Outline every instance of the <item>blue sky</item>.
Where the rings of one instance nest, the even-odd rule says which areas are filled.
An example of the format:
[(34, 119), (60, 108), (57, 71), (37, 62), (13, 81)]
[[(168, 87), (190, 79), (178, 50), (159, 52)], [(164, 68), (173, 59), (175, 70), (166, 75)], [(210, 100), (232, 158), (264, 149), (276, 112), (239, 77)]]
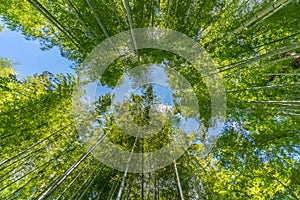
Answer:
[(18, 78), (23, 78), (29, 75), (32, 75), (36, 73), (41, 73), (46, 70), (55, 74), (60, 73), (71, 73), (75, 74), (74, 70), (70, 69), (72, 62), (65, 58), (61, 56), (59, 51), (57, 47), (53, 48), (50, 50), (44, 51), (40, 50), (41, 45), (40, 45), (38, 40), (32, 41), (27, 41), (23, 35), (15, 31), (11, 31), (5, 27), (0, 34), (0, 57), (4, 57), (8, 58), (13, 61), (14, 65), (14, 69), (18, 74)]

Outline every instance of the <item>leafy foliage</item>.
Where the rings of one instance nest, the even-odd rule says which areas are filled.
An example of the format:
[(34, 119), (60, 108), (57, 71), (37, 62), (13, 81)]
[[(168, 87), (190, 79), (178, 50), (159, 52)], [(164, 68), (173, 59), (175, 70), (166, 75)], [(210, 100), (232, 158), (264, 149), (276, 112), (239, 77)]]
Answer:
[[(118, 191), (122, 188), (122, 199), (141, 199), (142, 190), (144, 198), (163, 199), (181, 199), (181, 194), (187, 199), (300, 199), (300, 194), (300, 153), (299, 52), (299, 19), (300, 1), (272, 0), (261, 1), (251, 0), (196, 1), (188, 0), (181, 1), (159, 0), (140, 1), (66, 0), (0, 0), (0, 14), (8, 28), (19, 31), (28, 39), (38, 39), (45, 50), (55, 46), (59, 47), (63, 56), (77, 61), (78, 67), (90, 51), (103, 40), (122, 31), (141, 27), (154, 26), (177, 30), (195, 39), (209, 52), (222, 75), (227, 94), (227, 111), (226, 122), (219, 138), (212, 144), (205, 140), (211, 118), (210, 97), (206, 86), (202, 80), (201, 75), (195, 71), (189, 62), (169, 52), (150, 49), (138, 50), (138, 56), (126, 56), (113, 62), (105, 72), (99, 83), (111, 88), (117, 87), (123, 81), (124, 73), (139, 65), (147, 63), (165, 64), (178, 71), (188, 80), (197, 96), (202, 122), (206, 127), (186, 152), (171, 165), (151, 173), (125, 175), (100, 163), (90, 154), (81, 160), (88, 150), (82, 144), (83, 140), (77, 132), (72, 114), (72, 93), (76, 78), (70, 75), (54, 75), (47, 72), (21, 80), (17, 79), (8, 60), (0, 59), (0, 199), (34, 199), (38, 198), (67, 199), (116, 199)], [(107, 113), (112, 103), (112, 96), (106, 93), (97, 100), (97, 117), (101, 125), (107, 128), (108, 135), (113, 142), (128, 151), (134, 146), (135, 138), (120, 130)], [(137, 124), (147, 124), (149, 105), (156, 100), (151, 87), (144, 88), (142, 95), (133, 95), (128, 103), (128, 113), (122, 117), (133, 115)], [(149, 139), (141, 139), (137, 141), (136, 152), (151, 151), (169, 143), (173, 127), (167, 122), (158, 135)], [(170, 84), (175, 88), (180, 84), (171, 78)], [(176, 109), (177, 113), (189, 111)], [(121, 185), (125, 176), (126, 182)]]

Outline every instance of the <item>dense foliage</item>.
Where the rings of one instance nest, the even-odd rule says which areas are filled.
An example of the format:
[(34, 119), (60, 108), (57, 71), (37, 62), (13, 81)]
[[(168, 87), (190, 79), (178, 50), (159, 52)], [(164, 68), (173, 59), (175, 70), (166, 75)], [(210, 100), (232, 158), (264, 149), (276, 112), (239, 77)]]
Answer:
[[(123, 72), (141, 64), (150, 63), (165, 64), (181, 73), (191, 84), (197, 97), (202, 121), (206, 127), (184, 155), (167, 167), (150, 173), (136, 174), (127, 174), (107, 167), (96, 159), (87, 150), (75, 126), (72, 114), (72, 95), (76, 78), (70, 75), (54, 75), (48, 72), (18, 80), (9, 60), (0, 59), (0, 199), (143, 199), (237, 199), (300, 199), (300, 84), (299, 80), (300, 66), (300, 43), (299, 30), (300, 2), (296, 0), (224, 0), (220, 1), (190, 0), (123, 0), (106, 1), (102, 0), (0, 0), (0, 15), (9, 29), (19, 31), (28, 39), (38, 39), (45, 50), (55, 46), (59, 47), (63, 56), (76, 61), (75, 69), (80, 69), (80, 64), (95, 46), (108, 37), (129, 29), (151, 26), (173, 29), (188, 35), (201, 44), (210, 54), (219, 70), (224, 82), (227, 97), (227, 113), (224, 127), (220, 136), (214, 143), (206, 142), (205, 137), (211, 118), (210, 97), (199, 73), (193, 68), (189, 62), (171, 53), (153, 49), (139, 50), (137, 55), (115, 60), (101, 78), (100, 84), (113, 88), (122, 83)], [(109, 138), (116, 144), (129, 151), (134, 145), (136, 153), (156, 149), (169, 142), (173, 127), (167, 123), (159, 136), (145, 140), (136, 140), (119, 129), (107, 113), (111, 104), (111, 97), (108, 93), (99, 97), (96, 111), (99, 122), (107, 130)], [(150, 87), (143, 89), (142, 94), (131, 96), (132, 103), (128, 102), (128, 115), (133, 115), (137, 124), (147, 124), (149, 104), (155, 100), (155, 94)], [(171, 80), (174, 88), (180, 83)], [(173, 112), (189, 112), (177, 109)]]

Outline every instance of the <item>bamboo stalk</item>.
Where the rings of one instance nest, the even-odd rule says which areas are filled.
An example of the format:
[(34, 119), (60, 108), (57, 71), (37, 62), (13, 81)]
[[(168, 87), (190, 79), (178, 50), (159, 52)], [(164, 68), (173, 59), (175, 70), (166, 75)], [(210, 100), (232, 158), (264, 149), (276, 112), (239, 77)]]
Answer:
[[(90, 183), (93, 179), (92, 177), (97, 169), (97, 166), (89, 175), (84, 181), (81, 185), (72, 196), (71, 199), (75, 199), (75, 197), (80, 191), (84, 186), (85, 184), (89, 182), (90, 178), (91, 179)], [(81, 192), (80, 196), (82, 194)], [(76, 198), (79, 199), (79, 198), (80, 197)], [(100, 166), (99, 164), (98, 166)]]
[(104, 167), (104, 165), (94, 177), (92, 180), (81, 194), (79, 198), (77, 199), (80, 200), (85, 196), (85, 195), (87, 191), (92, 185), (95, 181), (97, 177), (98, 177), (101, 172), (102, 174), (102, 170)]
[(282, 58), (270, 61), (260, 65), (257, 65), (253, 67), (247, 68), (242, 70), (238, 70), (231, 73), (227, 75), (223, 75), (223, 77), (227, 77), (230, 76), (243, 72), (249, 71), (255, 69), (261, 68), (265, 66), (272, 65), (270, 64), (275, 64), (289, 59), (294, 58), (294, 57), (299, 55), (298, 53), (297, 55), (291, 56), (289, 56)]
[(232, 31), (224, 37), (215, 42), (208, 47), (208, 50), (212, 49), (214, 47), (223, 41), (232, 36), (238, 33), (247, 28), (248, 31), (250, 27), (249, 26), (259, 20), (264, 20), (263, 17), (270, 13), (271, 15), (268, 15), (268, 17), (270, 16), (283, 7), (280, 6), (287, 2), (291, 2), (293, 0), (278, 0), (278, 1), (274, 3), (270, 6), (265, 9), (253, 17), (249, 19), (244, 23), (241, 23), (241, 25)]
[(268, 86), (264, 86), (258, 87), (248, 88), (233, 90), (229, 90), (225, 91), (228, 93), (235, 92), (252, 91), (258, 90), (271, 89), (280, 89), (285, 88), (296, 87), (300, 86), (300, 82), (299, 84), (286, 84), (278, 85)]
[(64, 0), (74, 12), (77, 18), (80, 22), (85, 28), (85, 30), (88, 30), (91, 34), (94, 39), (98, 38), (96, 36), (96, 35), (90, 28), (82, 17), (79, 11), (73, 3), (69, 0)]
[(223, 70), (220, 70), (220, 73), (233, 69), (239, 67), (256, 62), (257, 62), (266, 58), (269, 57), (277, 55), (288, 52), (289, 51), (294, 50), (300, 48), (300, 43), (298, 42), (291, 45), (274, 50), (275, 51), (268, 52), (264, 54), (260, 55), (250, 58), (241, 61), (237, 64), (234, 64)]
[[(47, 140), (51, 137), (52, 137), (57, 134), (61, 131), (69, 127), (70, 127), (71, 123), (67, 125), (55, 131), (55, 132), (43, 139), (38, 142), (23, 150), (11, 157), (7, 159), (0, 163), (0, 167), (1, 166), (17, 157), (23, 154), (33, 148)], [(3, 168), (0, 169), (1, 171)]]
[(136, 138), (131, 151), (130, 156), (128, 160), (126, 168), (124, 174), (123, 179), (121, 183), (121, 186), (120, 186), (118, 194), (116, 199), (119, 200), (121, 200), (122, 196), (122, 192), (123, 192), (125, 186), (125, 182), (128, 172), (130, 165), (130, 164), (133, 154), (134, 149), (136, 145), (136, 143), (139, 137), (136, 137)]
[(58, 200), (61, 199), (61, 198), (64, 194), (72, 185), (83, 172), (87, 170), (86, 169), (88, 165), (86, 165), (76, 176), (76, 177), (72, 179), (72, 180), (62, 192), (57, 198)]
[(87, 157), (103, 140), (106, 136), (106, 134), (105, 134), (81, 157), (78, 161), (71, 166), (57, 182), (53, 184), (49, 190), (42, 195), (39, 199), (41, 200), (45, 200), (49, 198), (50, 196), (63, 182), (74, 170), (75, 169), (84, 161)]
[(46, 18), (57, 28), (69, 38), (75, 46), (79, 49), (81, 49), (80, 44), (80, 42), (64, 27), (49, 11), (41, 4), (36, 0), (26, 0), (35, 8)]
[(111, 0), (111, 3), (113, 7), (114, 11), (116, 17), (121, 30), (122, 32), (123, 30), (123, 29), (119, 15), (116, 5), (114, 0)]
[(168, 0), (168, 6), (167, 13), (166, 22), (165, 25), (167, 29), (168, 27), (168, 21), (169, 17), (170, 9), (171, 0)]

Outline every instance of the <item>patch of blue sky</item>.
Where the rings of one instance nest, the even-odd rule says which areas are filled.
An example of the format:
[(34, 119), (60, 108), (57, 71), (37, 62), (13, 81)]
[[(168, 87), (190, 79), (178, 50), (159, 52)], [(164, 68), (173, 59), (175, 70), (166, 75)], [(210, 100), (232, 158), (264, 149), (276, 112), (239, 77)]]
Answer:
[(10, 59), (14, 64), (13, 68), (16, 73), (19, 79), (25, 78), (27, 76), (33, 75), (37, 73), (39, 74), (45, 71), (50, 72), (54, 74), (63, 73), (63, 74), (70, 73), (75, 74), (75, 71), (70, 67), (73, 62), (61, 56), (59, 49), (55, 47), (49, 50), (43, 51), (41, 50), (41, 46), (38, 40), (30, 41), (26, 40), (22, 34), (18, 32), (9, 30), (8, 28), (4, 28), (0, 34), (0, 57)]

